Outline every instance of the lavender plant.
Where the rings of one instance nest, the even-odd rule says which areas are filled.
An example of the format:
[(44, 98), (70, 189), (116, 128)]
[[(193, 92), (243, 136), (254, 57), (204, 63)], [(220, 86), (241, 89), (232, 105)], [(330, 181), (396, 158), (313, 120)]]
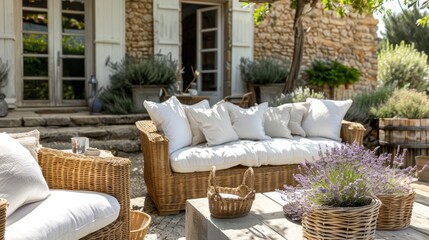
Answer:
[(353, 142), (351, 145), (347, 144), (327, 150), (325, 153), (319, 152), (320, 159), (316, 161), (307, 161), (300, 166), (302, 174), (295, 174), (294, 176), (298, 184), (297, 188), (286, 186), (284, 190), (279, 190), (283, 199), (287, 202), (284, 206), (284, 212), (294, 220), (300, 220), (303, 213), (315, 208), (328, 206), (333, 207), (355, 207), (368, 205), (376, 195), (389, 194), (406, 194), (410, 192), (411, 188), (410, 184), (415, 172), (415, 167), (410, 167), (403, 169), (397, 168), (403, 164), (405, 152), (395, 155), (393, 163), (393, 167), (390, 167), (391, 154), (381, 154), (379, 157), (376, 153), (377, 149), (371, 151)]

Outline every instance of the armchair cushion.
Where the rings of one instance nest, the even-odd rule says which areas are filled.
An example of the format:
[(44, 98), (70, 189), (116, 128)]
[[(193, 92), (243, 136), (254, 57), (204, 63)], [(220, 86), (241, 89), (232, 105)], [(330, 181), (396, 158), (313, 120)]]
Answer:
[(42, 200), (48, 196), (49, 192), (48, 186), (42, 174), (40, 167), (28, 150), (22, 146), (19, 142), (7, 134), (0, 133), (0, 198), (4, 198), (10, 203), (5, 216), (10, 216), (16, 209), (25, 204), (37, 201)]
[(227, 102), (225, 104), (228, 109), (234, 131), (236, 132), (240, 139), (261, 140), (266, 140), (271, 138), (266, 135), (264, 127), (264, 115), (268, 108), (268, 103), (263, 103), (259, 105), (248, 108), (242, 108), (231, 103)]
[(200, 143), (205, 142), (206, 140), (203, 133), (200, 129), (198, 123), (189, 113), (189, 112), (191, 108), (196, 109), (209, 109), (210, 107), (208, 100), (204, 100), (192, 105), (188, 105), (182, 104), (183, 108), (185, 112), (191, 129), (192, 135), (192, 145), (196, 145)]
[(31, 239), (35, 240), (50, 239), (79, 239), (106, 226), (116, 220), (119, 214), (120, 206), (116, 198), (103, 193), (87, 191), (51, 190), (49, 197), (44, 200), (22, 206), (7, 218), (6, 239)]
[(39, 143), (40, 136), (40, 132), (37, 130), (32, 130), (28, 132), (18, 133), (9, 133), (10, 136), (15, 139), (29, 151), (36, 161), (37, 161), (37, 152), (40, 147), (41, 147)]

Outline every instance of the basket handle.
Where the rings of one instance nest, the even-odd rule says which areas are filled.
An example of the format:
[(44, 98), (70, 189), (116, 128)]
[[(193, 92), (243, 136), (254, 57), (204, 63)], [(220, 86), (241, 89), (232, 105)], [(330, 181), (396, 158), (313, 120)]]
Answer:
[(212, 170), (210, 172), (208, 180), (208, 187), (213, 186), (216, 193), (219, 194), (217, 187), (217, 184), (215, 176), (216, 167), (214, 166), (212, 166)]
[(245, 185), (247, 178), (250, 178), (249, 182), (251, 183), (248, 185), (253, 191), (254, 187), (254, 172), (252, 167), (250, 167), (245, 171), (242, 183), (242, 185)]

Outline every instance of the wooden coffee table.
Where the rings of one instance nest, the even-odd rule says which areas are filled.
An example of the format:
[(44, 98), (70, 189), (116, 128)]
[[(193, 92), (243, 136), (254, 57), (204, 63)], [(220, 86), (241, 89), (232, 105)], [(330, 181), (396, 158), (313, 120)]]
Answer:
[[(187, 240), (200, 240), (211, 239), (215, 240), (232, 239), (289, 239), (291, 240), (302, 239), (302, 226), (298, 223), (292, 222), (285, 218), (282, 210), (283, 200), (281, 200), (279, 193), (273, 192), (267, 193), (258, 193), (249, 214), (241, 218), (227, 219), (217, 219), (210, 216), (207, 198), (203, 198), (188, 200), (186, 206), (186, 227), (185, 231)], [(425, 240), (429, 239), (429, 206), (416, 202), (414, 204), (411, 226), (403, 230), (397, 231), (376, 231), (376, 235), (375, 239), (418, 239)]]

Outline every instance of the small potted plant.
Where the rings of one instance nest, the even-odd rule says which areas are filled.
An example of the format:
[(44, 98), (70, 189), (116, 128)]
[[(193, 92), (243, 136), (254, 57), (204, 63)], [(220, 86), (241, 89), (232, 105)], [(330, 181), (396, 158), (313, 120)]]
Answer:
[(241, 58), (239, 67), (242, 78), (246, 83), (248, 88), (248, 92), (253, 92), (257, 98), (258, 102), (267, 102), (280, 95), (283, 89), (289, 70), (288, 64), (279, 60), (269, 58), (252, 61), (246, 58)]
[[(362, 226), (369, 226), (368, 232), (374, 234), (375, 228), (392, 230), (404, 228), (409, 225), (415, 193), (413, 191), (410, 184), (416, 168), (399, 168), (403, 162), (403, 153), (394, 157), (394, 165), (390, 166), (391, 155), (386, 153), (380, 155), (376, 154), (377, 149), (371, 151), (355, 143), (351, 145), (346, 144), (340, 147), (333, 148), (320, 155), (320, 160), (303, 164), (302, 173), (294, 176), (300, 185), (298, 189), (286, 186), (285, 190), (280, 191), (286, 202), (284, 209), (285, 214), (295, 220), (302, 219), (304, 237), (321, 239), (329, 237), (333, 239), (343, 236), (354, 236), (348, 234), (357, 234)], [(347, 219), (348, 227), (342, 230), (347, 231), (340, 233), (333, 231), (329, 221), (337, 222), (332, 224), (340, 224), (339, 219), (329, 219), (334, 218)], [(369, 210), (374, 202), (379, 202), (377, 210), (373, 209), (372, 215), (363, 216), (361, 210), (365, 209)], [(358, 229), (349, 228), (354, 220)], [(358, 214), (357, 220), (352, 213)], [(363, 219), (370, 220), (364, 224)], [(329, 212), (333, 210), (335, 214)], [(340, 213), (345, 215), (337, 215)]]
[[(284, 199), (287, 200), (284, 209), (285, 214), (295, 220), (298, 220), (302, 218), (303, 238), (308, 239), (371, 239), (374, 237), (379, 209), (381, 205), (380, 201), (372, 194), (371, 184), (364, 170), (365, 166), (362, 160), (366, 153), (357, 143), (350, 145), (345, 145), (327, 150), (323, 155), (320, 150), (320, 159), (316, 161), (306, 161), (301, 167), (301, 174), (294, 175), (295, 179), (299, 183), (299, 188), (292, 188), (286, 186), (286, 190), (280, 191)], [(347, 219), (347, 226), (344, 225), (344, 219)]]
[(170, 57), (162, 55), (160, 56), (153, 56), (139, 59), (128, 56), (121, 61), (116, 63), (107, 62), (112, 73), (110, 77), (112, 82), (112, 85), (118, 85), (117, 83), (122, 86), (122, 88), (130, 89), (133, 98), (134, 106), (134, 111), (141, 112), (145, 110), (142, 104), (144, 100), (148, 100), (156, 102), (160, 102), (160, 92), (162, 88), (174, 83), (176, 78), (177, 63), (169, 58)]
[(1, 58), (0, 61), (0, 117), (4, 117), (7, 116), (8, 112), (8, 105), (6, 101), (5, 100), (5, 95), (2, 90), (7, 84), (8, 82), (8, 74), (9, 70), (7, 64), (2, 62)]
[(309, 83), (316, 86), (321, 87), (328, 86), (330, 91), (330, 97), (334, 99), (334, 89), (340, 86), (340, 85), (344, 85), (347, 90), (349, 85), (359, 81), (361, 73), (357, 68), (347, 66), (337, 61), (327, 61), (315, 60), (310, 68), (306, 70), (309, 79)]

